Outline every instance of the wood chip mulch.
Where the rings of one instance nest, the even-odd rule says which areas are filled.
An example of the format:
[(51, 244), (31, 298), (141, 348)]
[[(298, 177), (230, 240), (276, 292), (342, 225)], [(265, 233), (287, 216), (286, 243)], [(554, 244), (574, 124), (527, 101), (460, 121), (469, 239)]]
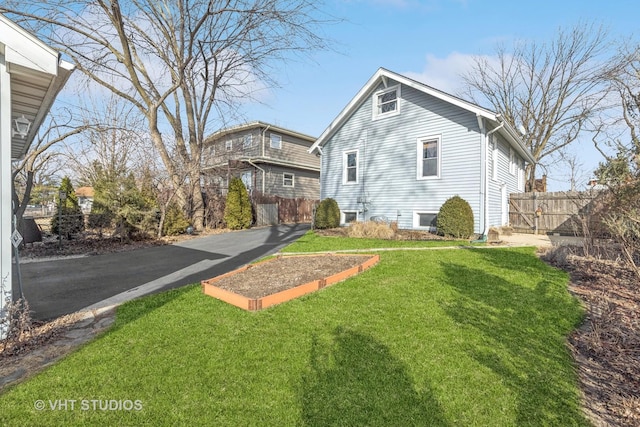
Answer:
[(587, 313), (585, 321), (581, 327), (569, 336), (569, 346), (576, 362), (584, 398), (584, 407), (588, 416), (596, 426), (640, 426), (640, 282), (632, 270), (621, 263), (584, 257), (565, 253), (565, 255), (546, 257), (551, 263), (569, 272), (571, 277), (569, 290), (581, 300), (585, 306)]

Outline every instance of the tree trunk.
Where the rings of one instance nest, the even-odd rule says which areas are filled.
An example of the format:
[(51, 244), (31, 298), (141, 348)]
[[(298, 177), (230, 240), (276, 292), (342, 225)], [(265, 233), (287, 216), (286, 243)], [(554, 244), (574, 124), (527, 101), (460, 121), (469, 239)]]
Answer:
[(534, 164), (528, 164), (526, 170), (526, 179), (525, 192), (531, 192), (535, 191), (535, 181), (536, 165)]

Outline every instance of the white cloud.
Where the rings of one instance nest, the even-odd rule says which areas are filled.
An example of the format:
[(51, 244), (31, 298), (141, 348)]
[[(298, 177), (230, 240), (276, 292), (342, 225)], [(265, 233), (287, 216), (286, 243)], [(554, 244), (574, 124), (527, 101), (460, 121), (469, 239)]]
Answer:
[(402, 74), (408, 77), (426, 84), (435, 88), (454, 95), (459, 93), (463, 86), (461, 75), (471, 70), (473, 66), (473, 59), (476, 55), (453, 52), (444, 58), (440, 58), (432, 54), (426, 55), (426, 62), (422, 71), (418, 72), (409, 71)]

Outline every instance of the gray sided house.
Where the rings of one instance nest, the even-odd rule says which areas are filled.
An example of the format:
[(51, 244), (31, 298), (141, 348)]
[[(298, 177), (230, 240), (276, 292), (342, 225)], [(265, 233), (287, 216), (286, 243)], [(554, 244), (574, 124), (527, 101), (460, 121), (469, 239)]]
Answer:
[(433, 230), (437, 213), (444, 202), (455, 194), (469, 202), (474, 212), (476, 234), (486, 235), (489, 227), (506, 225), (508, 221), (508, 194), (524, 191), (524, 170), (527, 163), (534, 160), (517, 133), (500, 115), (396, 73), (380, 68), (333, 121), (310, 149), (311, 153), (321, 153), (321, 199), (335, 198), (341, 210), (341, 223), (345, 224), (354, 220), (363, 221), (380, 215), (397, 222), (399, 228)]
[(315, 200), (319, 199), (320, 158), (307, 150), (314, 144), (316, 138), (271, 124), (256, 121), (217, 131), (205, 140), (202, 156), (203, 169), (209, 185), (218, 185), (224, 192), (231, 177), (240, 177), (252, 196), (260, 195), (291, 199), (305, 198)]

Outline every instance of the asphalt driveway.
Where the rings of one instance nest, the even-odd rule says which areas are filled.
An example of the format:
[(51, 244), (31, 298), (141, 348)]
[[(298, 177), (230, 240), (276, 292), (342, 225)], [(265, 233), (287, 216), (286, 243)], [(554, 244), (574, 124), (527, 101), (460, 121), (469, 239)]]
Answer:
[[(28, 300), (35, 320), (48, 320), (83, 309), (90, 309), (120, 303), (141, 296), (195, 283), (227, 272), (275, 252), (300, 237), (309, 229), (308, 225), (294, 224), (260, 228), (201, 237), (175, 244), (125, 252), (86, 257), (27, 263), (20, 266), (24, 296)], [(18, 280), (14, 264), (13, 293), (18, 296)]]

